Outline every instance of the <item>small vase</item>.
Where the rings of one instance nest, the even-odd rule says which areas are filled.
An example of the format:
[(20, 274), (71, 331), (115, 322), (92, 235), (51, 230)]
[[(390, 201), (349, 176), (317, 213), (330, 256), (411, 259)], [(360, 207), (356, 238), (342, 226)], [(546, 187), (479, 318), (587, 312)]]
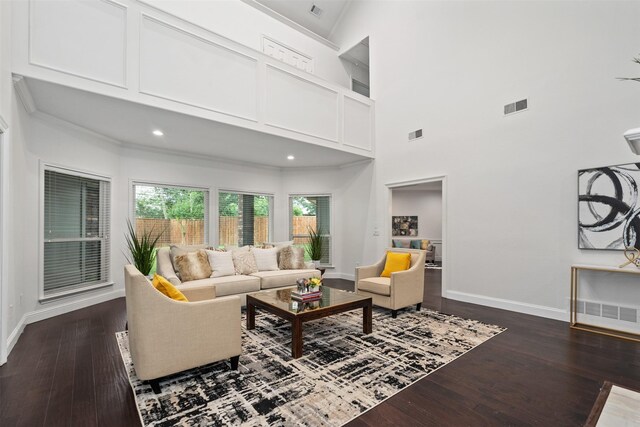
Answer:
[(313, 260), (314, 268), (317, 269), (320, 267), (320, 260)]

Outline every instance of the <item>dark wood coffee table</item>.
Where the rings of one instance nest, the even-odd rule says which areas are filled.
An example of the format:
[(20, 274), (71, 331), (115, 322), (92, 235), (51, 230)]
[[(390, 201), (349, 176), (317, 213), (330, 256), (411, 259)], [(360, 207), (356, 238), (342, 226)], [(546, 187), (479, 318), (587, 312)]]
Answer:
[(303, 323), (340, 313), (363, 308), (363, 333), (368, 334), (372, 332), (372, 298), (361, 296), (355, 293), (331, 288), (324, 286), (322, 290), (322, 299), (309, 303), (298, 302), (291, 299), (291, 293), (295, 288), (282, 290), (264, 291), (247, 295), (246, 299), (247, 317), (246, 321), (247, 329), (251, 330), (255, 328), (255, 314), (256, 308), (261, 308), (291, 323), (292, 335), (292, 358), (298, 358), (302, 356), (303, 341), (302, 337)]

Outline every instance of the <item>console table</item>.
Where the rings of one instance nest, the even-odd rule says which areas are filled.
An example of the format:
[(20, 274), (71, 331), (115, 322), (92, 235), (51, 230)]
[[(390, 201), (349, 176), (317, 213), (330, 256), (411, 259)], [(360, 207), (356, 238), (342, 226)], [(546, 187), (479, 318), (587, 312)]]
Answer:
[(571, 266), (571, 288), (570, 311), (570, 327), (574, 329), (582, 330), (634, 341), (640, 342), (640, 334), (637, 334), (600, 326), (586, 324), (577, 322), (577, 309), (578, 293), (579, 271), (583, 270), (590, 271), (596, 271), (613, 273), (634, 274), (640, 279), (640, 269), (635, 266), (624, 268), (605, 266), (575, 264)]

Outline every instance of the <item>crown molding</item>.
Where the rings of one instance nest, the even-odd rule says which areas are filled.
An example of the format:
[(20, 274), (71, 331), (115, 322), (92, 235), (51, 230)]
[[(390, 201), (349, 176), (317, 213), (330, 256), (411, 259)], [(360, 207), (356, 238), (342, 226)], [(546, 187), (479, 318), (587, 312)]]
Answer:
[(13, 83), (19, 98), (26, 111), (30, 114), (33, 114), (37, 109), (29, 88), (23, 76), (19, 75), (13, 75), (12, 77)]
[(292, 28), (336, 51), (340, 51), (338, 46), (325, 38), (286, 17), (278, 13), (272, 9), (254, 0), (239, 0), (244, 3), (262, 12)]

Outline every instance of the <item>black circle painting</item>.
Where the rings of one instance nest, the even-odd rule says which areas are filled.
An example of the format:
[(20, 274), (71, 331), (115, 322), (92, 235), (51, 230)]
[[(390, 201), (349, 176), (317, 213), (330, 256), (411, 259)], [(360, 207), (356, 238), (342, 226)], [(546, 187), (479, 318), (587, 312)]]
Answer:
[(578, 214), (579, 236), (579, 249), (599, 249), (624, 250), (626, 246), (640, 248), (640, 204), (638, 198), (638, 184), (640, 180), (640, 163), (620, 165), (582, 170), (578, 172), (579, 201)]

